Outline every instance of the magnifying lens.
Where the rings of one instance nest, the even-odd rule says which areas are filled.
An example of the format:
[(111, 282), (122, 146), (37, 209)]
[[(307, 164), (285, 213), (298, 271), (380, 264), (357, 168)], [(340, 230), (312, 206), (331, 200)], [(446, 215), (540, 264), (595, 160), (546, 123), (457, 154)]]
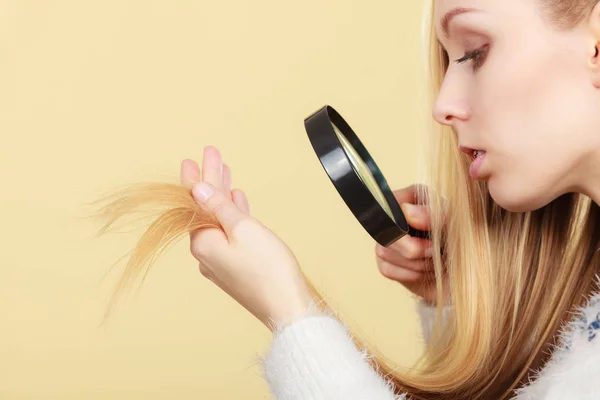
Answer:
[(327, 105), (305, 119), (305, 127), (310, 141), (324, 169), (340, 195), (353, 214), (363, 227), (380, 245), (387, 247), (406, 235), (423, 238), (428, 238), (428, 232), (418, 230), (409, 226), (401, 209), (379, 168), (350, 126), (333, 107)]

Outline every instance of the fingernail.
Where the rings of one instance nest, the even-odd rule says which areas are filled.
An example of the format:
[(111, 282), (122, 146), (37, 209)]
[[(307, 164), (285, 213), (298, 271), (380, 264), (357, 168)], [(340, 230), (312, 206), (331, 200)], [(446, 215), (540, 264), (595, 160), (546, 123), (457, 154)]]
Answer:
[(196, 185), (195, 185), (193, 189), (192, 190), (193, 195), (200, 201), (203, 202), (207, 201), (212, 195), (213, 193), (213, 189), (208, 185), (203, 182), (200, 183)]
[(433, 257), (433, 249), (434, 248), (430, 247), (426, 249), (424, 253), (425, 257), (429, 258), (432, 257)]

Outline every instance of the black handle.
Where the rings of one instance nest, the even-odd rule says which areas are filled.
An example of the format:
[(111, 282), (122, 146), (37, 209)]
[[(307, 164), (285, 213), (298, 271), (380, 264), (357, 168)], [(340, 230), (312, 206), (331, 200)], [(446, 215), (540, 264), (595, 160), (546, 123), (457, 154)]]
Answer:
[(413, 237), (422, 238), (420, 239), (425, 239), (429, 240), (430, 238), (430, 236), (429, 231), (424, 231), (416, 229), (410, 226), (409, 227), (408, 234)]

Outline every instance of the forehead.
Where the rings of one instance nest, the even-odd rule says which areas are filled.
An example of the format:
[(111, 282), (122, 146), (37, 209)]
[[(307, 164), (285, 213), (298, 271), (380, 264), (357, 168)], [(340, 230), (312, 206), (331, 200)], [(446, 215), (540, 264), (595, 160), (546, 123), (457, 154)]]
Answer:
[(531, 0), (433, 0), (435, 10), (436, 14), (444, 14), (454, 8), (474, 8), (484, 10), (489, 10), (491, 11), (504, 9), (508, 7), (513, 7), (522, 2)]
[(444, 20), (448, 21), (448, 16), (455, 13), (460, 14), (459, 10), (472, 9), (479, 10), (473, 14), (484, 15), (487, 19), (502, 20), (506, 22), (517, 22), (514, 20), (523, 18), (525, 14), (530, 13), (530, 9), (534, 9), (535, 0), (433, 0), (434, 8), (434, 22), (437, 32), (441, 32)]

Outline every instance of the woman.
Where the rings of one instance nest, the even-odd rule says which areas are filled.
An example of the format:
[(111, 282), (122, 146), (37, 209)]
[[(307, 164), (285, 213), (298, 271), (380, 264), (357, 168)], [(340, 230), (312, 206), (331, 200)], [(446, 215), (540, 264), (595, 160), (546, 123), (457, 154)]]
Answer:
[[(293, 254), (279, 238), (250, 215), (248, 203), (242, 191), (230, 189), (231, 171), (222, 165), (220, 153), (210, 146), (205, 150), (202, 172), (194, 161), (183, 161), (181, 175), (186, 191), (177, 202), (188, 214), (168, 217), (181, 223), (164, 236), (165, 228), (155, 230), (168, 239), (188, 228), (191, 232), (191, 252), (200, 264), (200, 271), (273, 331), (273, 342), (263, 364), (266, 379), (276, 399), (386, 399), (583, 399), (600, 398), (600, 300), (597, 286), (600, 255), (600, 4), (593, 0), (436, 0), (431, 14), (436, 97), (432, 113), (444, 132), (435, 132), (428, 190), (407, 189), (397, 195), (413, 227), (431, 230), (431, 242), (405, 236), (389, 249), (377, 248), (378, 262), (383, 275), (400, 281), (424, 297), (420, 304), (428, 346), (420, 369), (404, 373), (395, 372), (380, 358), (372, 358), (327, 308), (318, 307), (320, 300), (304, 277)], [(206, 213), (202, 223), (186, 224), (198, 206)], [(149, 252), (140, 247), (132, 265), (139, 265)], [(427, 286), (426, 276), (435, 273), (435, 286)], [(190, 191), (197, 204), (188, 204)], [(156, 226), (166, 226), (166, 216)]]

